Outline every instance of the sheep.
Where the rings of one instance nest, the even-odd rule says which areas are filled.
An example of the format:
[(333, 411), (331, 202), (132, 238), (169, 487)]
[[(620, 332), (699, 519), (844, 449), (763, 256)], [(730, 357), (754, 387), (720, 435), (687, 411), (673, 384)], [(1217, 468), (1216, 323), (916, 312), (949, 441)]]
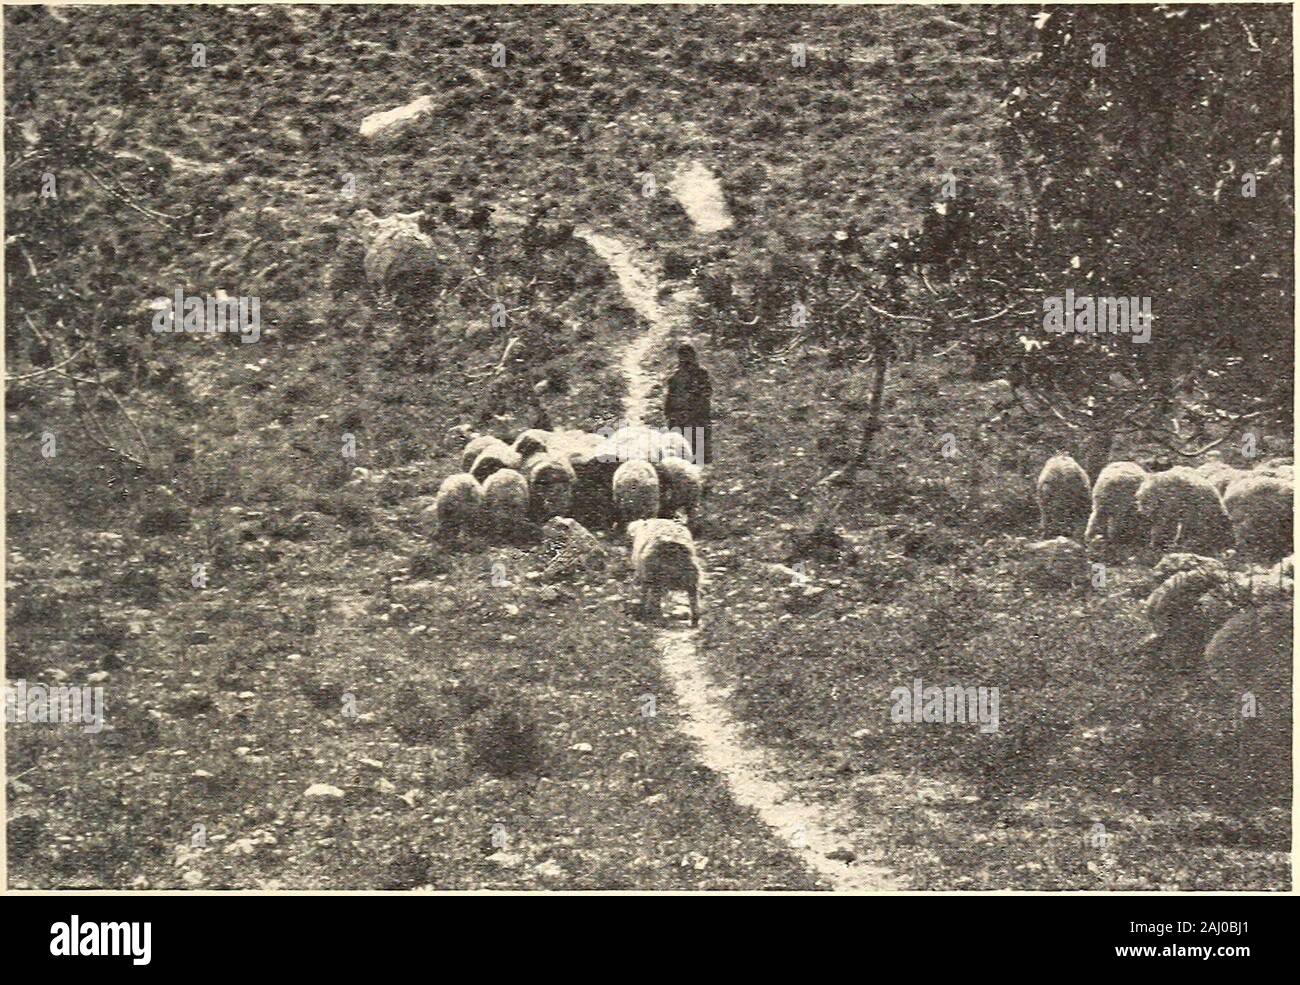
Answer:
[(679, 431), (669, 430), (657, 432), (658, 444), (658, 459), (662, 461), (674, 457), (692, 462), (696, 460), (695, 451), (685, 436)]
[(470, 469), (470, 474), (480, 482), (485, 481), (491, 474), (501, 469), (511, 469), (517, 471), (521, 469), (523, 463), (521, 458), (517, 452), (503, 443), (499, 446), (491, 445), (478, 455)]
[[(1290, 598), (1271, 601), (1239, 611), (1215, 633), (1204, 652), (1204, 669), (1197, 675), (1206, 689), (1200, 702), (1207, 728), (1226, 734), (1237, 732), (1245, 745), (1234, 744), (1234, 756), (1245, 760), (1237, 765), (1255, 780), (1272, 783), (1289, 781), (1292, 718), (1293, 604)], [(1247, 701), (1252, 712), (1251, 718), (1242, 717)]]
[(571, 465), (575, 465), (594, 456), (604, 440), (600, 436), (577, 430), (550, 432), (547, 443), (547, 452), (557, 458), (568, 461)]
[(1251, 474), (1232, 483), (1228, 488), (1222, 503), (1231, 521), (1239, 548), (1262, 561), (1274, 562), (1292, 553), (1294, 492), (1292, 483), (1265, 475)]
[(573, 494), (573, 517), (590, 528), (612, 526), (618, 521), (612, 493), (613, 477), (620, 465), (617, 460), (607, 460), (597, 455), (576, 456), (570, 459), (576, 478)]
[(525, 462), (534, 454), (547, 452), (554, 437), (551, 432), (540, 429), (527, 429), (519, 434), (516, 438), (513, 447)]
[(660, 490), (660, 516), (673, 517), (680, 511), (690, 520), (698, 513), (703, 491), (703, 482), (700, 467), (681, 457), (665, 457), (654, 464)]
[(1294, 468), (1289, 459), (1272, 459), (1260, 464), (1252, 474), (1282, 479), (1288, 482), (1294, 482)]
[(491, 474), (482, 485), (484, 518), (490, 525), (499, 530), (510, 529), (527, 518), (530, 501), (528, 482), (520, 472), (512, 469), (499, 469)]
[(499, 445), (504, 448), (510, 448), (505, 442), (493, 435), (480, 435), (471, 439), (465, 446), (462, 452), (462, 463), (464, 471), (469, 472), (480, 454), (489, 448)]
[(1092, 508), (1084, 536), (1084, 544), (1090, 542), (1095, 535), (1110, 543), (1142, 541), (1142, 519), (1136, 508), (1136, 493), (1148, 472), (1135, 462), (1113, 462), (1106, 465), (1099, 474), (1092, 490)]
[(471, 474), (458, 473), (449, 476), (441, 483), (435, 497), (434, 508), (438, 521), (439, 535), (452, 536), (476, 529), (481, 522), (484, 504), (483, 489)]
[(627, 528), (632, 540), (631, 560), (642, 589), (641, 615), (644, 619), (653, 613), (657, 619), (662, 615), (662, 596), (665, 591), (685, 591), (689, 598), (691, 627), (697, 626), (699, 621), (699, 586), (702, 574), (691, 534), (685, 526), (672, 520), (653, 518), (633, 521)]
[(1040, 473), (1037, 483), (1037, 496), (1040, 510), (1041, 536), (1045, 539), (1062, 535), (1081, 541), (1091, 510), (1090, 484), (1087, 475), (1070, 455), (1060, 454), (1048, 460)]
[(1251, 475), (1249, 471), (1239, 469), (1219, 460), (1211, 460), (1197, 467), (1195, 471), (1205, 477), (1222, 497), (1230, 484), (1236, 480)]
[(1229, 547), (1233, 544), (1231, 522), (1214, 487), (1203, 475), (1188, 467), (1179, 466), (1168, 470), (1149, 474), (1137, 491), (1136, 500), (1139, 513), (1151, 522), (1150, 543), (1152, 547), (1168, 547), (1176, 545), (1185, 550), (1206, 556)]
[(1292, 553), (1280, 561), (1269, 570), (1269, 575), (1280, 583), (1285, 579), (1294, 579), (1294, 556)]
[(659, 510), (659, 483), (654, 467), (645, 461), (631, 460), (619, 465), (612, 478), (612, 493), (616, 512), (624, 522), (657, 517)]
[(542, 522), (554, 516), (567, 516), (571, 511), (576, 475), (573, 468), (566, 460), (545, 454), (539, 454), (530, 459), (527, 469), (527, 479), (532, 498), (532, 516), (535, 521)]
[(647, 427), (623, 427), (603, 441), (597, 451), (597, 455), (603, 459), (620, 463), (637, 460), (649, 462), (653, 460), (658, 444), (653, 432)]
[(1145, 614), (1159, 637), (1176, 637), (1183, 650), (1199, 652), (1208, 638), (1231, 614), (1234, 608), (1233, 591), (1236, 582), (1231, 571), (1216, 559), (1188, 553), (1166, 554), (1155, 567), (1153, 575), (1158, 584), (1144, 602)]

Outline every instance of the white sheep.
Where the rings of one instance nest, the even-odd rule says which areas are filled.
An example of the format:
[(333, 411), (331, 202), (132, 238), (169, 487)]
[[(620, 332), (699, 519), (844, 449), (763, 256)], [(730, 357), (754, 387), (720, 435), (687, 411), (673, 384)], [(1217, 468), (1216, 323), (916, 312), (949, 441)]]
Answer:
[(672, 520), (653, 518), (634, 521), (628, 525), (628, 532), (632, 539), (631, 561), (642, 589), (642, 617), (661, 616), (662, 597), (665, 591), (684, 591), (689, 597), (691, 626), (697, 626), (699, 619), (699, 586), (702, 574), (691, 534), (685, 526)]
[(525, 462), (533, 455), (547, 452), (554, 437), (551, 432), (540, 429), (527, 429), (519, 434), (516, 438), (513, 447)]
[(638, 426), (620, 428), (602, 442), (596, 453), (601, 458), (609, 461), (624, 462), (637, 460), (648, 462), (655, 460), (658, 441), (652, 429)]
[[(1214, 635), (1205, 649), (1203, 670), (1198, 675), (1211, 689), (1204, 710), (1225, 729), (1251, 726), (1243, 730), (1253, 743), (1264, 743), (1260, 763), (1247, 765), (1255, 774), (1268, 778), (1268, 769), (1275, 765), (1290, 778), (1289, 752), (1292, 744), (1292, 663), (1294, 658), (1293, 599), (1274, 600), (1243, 609), (1226, 622)], [(1260, 710), (1258, 716), (1247, 723), (1242, 722), (1242, 700), (1247, 693)]]
[(474, 463), (482, 452), (488, 449), (499, 445), (503, 448), (510, 448), (507, 444), (499, 438), (493, 435), (480, 435), (471, 439), (465, 446), (462, 452), (462, 467), (467, 473), (471, 470)]
[(501, 469), (492, 473), (482, 485), (484, 519), (497, 529), (508, 529), (527, 518), (530, 501), (528, 482), (520, 472), (512, 469)]
[(703, 492), (703, 481), (700, 467), (681, 457), (670, 456), (661, 459), (653, 464), (659, 481), (660, 493), (660, 514), (671, 518), (679, 512), (684, 513), (688, 519), (695, 517), (698, 512)]
[(458, 473), (449, 476), (441, 483), (435, 497), (434, 508), (438, 521), (439, 533), (448, 537), (475, 530), (481, 522), (484, 502), (482, 488), (471, 474)]
[(1292, 553), (1294, 502), (1293, 483), (1266, 475), (1250, 474), (1233, 482), (1228, 488), (1223, 501), (1239, 546), (1252, 556), (1265, 561), (1275, 561)]
[(517, 452), (503, 444), (497, 445), (490, 445), (478, 455), (469, 471), (472, 476), (480, 482), (484, 482), (491, 474), (501, 469), (511, 469), (517, 471), (521, 469), (523, 463), (521, 458)]
[(1137, 510), (1135, 494), (1148, 474), (1137, 462), (1111, 462), (1100, 471), (1092, 491), (1092, 507), (1084, 537), (1087, 544), (1095, 535), (1102, 538), (1108, 543), (1142, 541), (1142, 519)]
[(1037, 480), (1037, 495), (1040, 512), (1041, 535), (1045, 540), (1055, 536), (1065, 536), (1082, 541), (1092, 506), (1090, 485), (1087, 474), (1070, 455), (1060, 454), (1048, 459)]
[(673, 457), (694, 462), (695, 452), (687, 438), (679, 431), (670, 429), (657, 432), (658, 452), (658, 460), (666, 460)]
[(573, 492), (577, 480), (574, 470), (567, 460), (543, 453), (532, 456), (527, 466), (527, 480), (532, 499), (532, 517), (540, 523), (554, 516), (567, 516), (572, 512)]
[(603, 442), (601, 436), (577, 430), (549, 431), (546, 446), (547, 453), (559, 459), (566, 460), (574, 466), (593, 457)]
[(1205, 477), (1222, 497), (1230, 484), (1240, 478), (1250, 476), (1251, 472), (1237, 468), (1219, 460), (1210, 460), (1195, 468), (1195, 471)]
[(1180, 549), (1206, 555), (1228, 548), (1233, 544), (1231, 522), (1214, 487), (1203, 475), (1188, 467), (1180, 466), (1148, 475), (1138, 490), (1136, 498), (1139, 513), (1151, 523), (1150, 544), (1154, 547), (1169, 547), (1177, 545)]
[(1163, 636), (1174, 632), (1196, 630), (1202, 645), (1210, 634), (1229, 617), (1234, 609), (1232, 594), (1235, 584), (1233, 573), (1218, 559), (1187, 553), (1166, 554), (1153, 569), (1153, 577), (1157, 584), (1144, 603), (1145, 613), (1158, 634)]
[(612, 494), (616, 512), (624, 522), (657, 517), (659, 510), (659, 482), (654, 467), (645, 460), (624, 461), (615, 471), (612, 481)]
[(1290, 482), (1294, 482), (1294, 467), (1290, 458), (1275, 458), (1263, 462), (1254, 470), (1254, 474), (1268, 476), (1281, 479)]

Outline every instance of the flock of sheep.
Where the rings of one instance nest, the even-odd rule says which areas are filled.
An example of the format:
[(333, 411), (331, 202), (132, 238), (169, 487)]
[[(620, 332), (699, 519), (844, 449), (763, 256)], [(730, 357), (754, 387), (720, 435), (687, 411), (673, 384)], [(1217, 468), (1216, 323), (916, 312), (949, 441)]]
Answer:
[(1195, 468), (1181, 466), (1151, 473), (1135, 462), (1115, 462), (1104, 466), (1090, 490), (1088, 476), (1072, 456), (1061, 454), (1048, 460), (1038, 478), (1037, 489), (1043, 537), (1067, 536), (1086, 544), (1098, 537), (1110, 546), (1148, 542), (1153, 547), (1211, 556), (1235, 546), (1249, 559), (1273, 563), (1292, 553), (1293, 467), (1290, 459), (1271, 459), (1248, 471), (1214, 460)]
[[(678, 431), (626, 426), (607, 436), (576, 430), (524, 430), (510, 444), (495, 435), (472, 436), (461, 454), (464, 471), (447, 477), (440, 485), (432, 507), (440, 537), (452, 538), (479, 533), (506, 534), (555, 517), (570, 517), (591, 528), (624, 527), (632, 541), (632, 562), (643, 591), (642, 613), (658, 612), (664, 591), (683, 591), (690, 597), (691, 625), (697, 625), (700, 569), (689, 524), (697, 516), (704, 488), (702, 470), (692, 460), (692, 447)], [(1093, 485), (1075, 458), (1061, 453), (1048, 460), (1037, 480), (1042, 537), (1065, 536), (1085, 545), (1100, 540), (1112, 547), (1146, 543), (1164, 550), (1211, 557), (1234, 546), (1251, 561), (1276, 562), (1292, 553), (1293, 469), (1291, 459), (1270, 459), (1247, 471), (1219, 461), (1152, 472), (1132, 461), (1110, 463), (1102, 469)]]
[[(1147, 543), (1165, 553), (1153, 570), (1153, 589), (1143, 606), (1155, 634), (1144, 643), (1149, 652), (1184, 663), (1190, 659), (1230, 679), (1238, 672), (1251, 676), (1252, 688), (1268, 692), (1268, 700), (1290, 721), (1290, 680), (1292, 605), (1294, 590), (1293, 533), (1293, 466), (1290, 459), (1270, 459), (1247, 471), (1216, 460), (1201, 465), (1149, 472), (1136, 462), (1114, 462), (1103, 467), (1090, 491), (1086, 472), (1067, 454), (1049, 459), (1038, 478), (1037, 491), (1044, 537), (1062, 538), (1084, 558), (1087, 546), (1100, 539), (1109, 551)], [(1248, 564), (1244, 570), (1234, 570), (1214, 556), (1233, 547)], [(1289, 747), (1289, 733), (1281, 740)]]
[(659, 613), (664, 591), (684, 591), (690, 599), (691, 625), (697, 625), (700, 569), (688, 524), (697, 516), (704, 488), (701, 468), (691, 461), (692, 449), (680, 432), (642, 427), (625, 427), (607, 436), (583, 431), (527, 429), (510, 444), (493, 435), (474, 436), (461, 453), (464, 471), (447, 477), (440, 485), (432, 507), (440, 537), (451, 538), (483, 532), (507, 536), (529, 524), (540, 524), (553, 517), (570, 517), (591, 528), (624, 526), (632, 540), (632, 562), (643, 591), (642, 613)]

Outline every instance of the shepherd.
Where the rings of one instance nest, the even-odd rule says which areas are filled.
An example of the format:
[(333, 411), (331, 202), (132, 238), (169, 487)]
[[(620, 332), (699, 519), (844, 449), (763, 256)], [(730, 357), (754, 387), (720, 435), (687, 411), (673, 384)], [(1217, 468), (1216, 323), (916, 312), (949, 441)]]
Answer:
[(699, 365), (695, 347), (690, 341), (681, 341), (677, 348), (678, 366), (667, 382), (664, 409), (665, 418), (670, 429), (679, 429), (693, 449), (695, 463), (701, 465), (712, 463), (711, 440), (711, 382), (709, 373)]

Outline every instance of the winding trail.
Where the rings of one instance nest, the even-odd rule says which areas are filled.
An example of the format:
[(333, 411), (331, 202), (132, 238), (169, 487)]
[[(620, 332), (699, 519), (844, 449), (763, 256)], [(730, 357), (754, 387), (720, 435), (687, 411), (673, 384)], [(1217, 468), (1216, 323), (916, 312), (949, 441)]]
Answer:
[[(859, 861), (847, 833), (855, 827), (823, 806), (798, 799), (772, 754), (749, 741), (742, 726), (728, 711), (726, 690), (713, 681), (698, 643), (698, 628), (657, 629), (656, 644), (662, 668), (674, 691), (683, 731), (695, 741), (701, 762), (722, 777), (736, 803), (753, 810), (786, 846), (833, 889), (843, 891), (879, 891), (898, 888), (888, 870)], [(645, 363), (684, 323), (684, 316), (694, 295), (692, 288), (674, 292), (661, 304), (656, 270), (623, 241), (588, 228), (576, 231), (611, 268), (630, 306), (647, 321), (650, 329), (627, 346), (620, 359), (620, 370), (627, 384), (623, 417), (633, 426), (644, 422), (653, 381)], [(679, 172), (670, 188), (696, 223), (697, 232), (712, 232), (730, 225), (721, 189), (708, 169), (698, 165)]]

